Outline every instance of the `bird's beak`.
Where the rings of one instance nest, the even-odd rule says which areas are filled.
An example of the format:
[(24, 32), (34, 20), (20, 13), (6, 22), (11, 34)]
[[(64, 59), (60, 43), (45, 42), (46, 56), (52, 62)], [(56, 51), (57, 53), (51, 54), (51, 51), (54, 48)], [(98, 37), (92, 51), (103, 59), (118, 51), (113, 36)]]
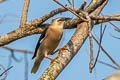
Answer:
[(64, 18), (64, 21), (68, 21), (73, 19), (72, 18)]
[(63, 17), (58, 21), (67, 21), (72, 20), (72, 18), (64, 17)]

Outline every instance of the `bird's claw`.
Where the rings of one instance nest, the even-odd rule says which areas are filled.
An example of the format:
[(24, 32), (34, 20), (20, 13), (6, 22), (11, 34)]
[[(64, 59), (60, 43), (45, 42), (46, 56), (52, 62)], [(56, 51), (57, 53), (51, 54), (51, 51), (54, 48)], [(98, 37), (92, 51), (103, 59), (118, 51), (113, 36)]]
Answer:
[(62, 50), (68, 50), (67, 46), (64, 46), (64, 47), (57, 49), (54, 53), (58, 52), (59, 51), (60, 52)]
[(52, 58), (51, 58), (47, 56), (45, 57), (53, 62), (57, 60)]

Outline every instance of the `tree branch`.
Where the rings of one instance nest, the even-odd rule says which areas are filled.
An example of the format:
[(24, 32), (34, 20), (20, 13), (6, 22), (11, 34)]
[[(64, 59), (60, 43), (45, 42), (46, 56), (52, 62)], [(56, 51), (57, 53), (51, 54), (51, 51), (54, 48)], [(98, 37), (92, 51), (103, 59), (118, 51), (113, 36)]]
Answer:
[(12, 65), (11, 67), (7, 68), (4, 72), (0, 74), (0, 77), (13, 67)]
[(12, 51), (18, 52), (25, 53), (33, 54), (34, 52), (33, 51), (23, 50), (23, 49), (11, 48), (7, 46), (2, 46), (2, 48)]
[(24, 5), (21, 18), (20, 25), (21, 28), (27, 21), (28, 10), (29, 6), (30, 0), (24, 0)]

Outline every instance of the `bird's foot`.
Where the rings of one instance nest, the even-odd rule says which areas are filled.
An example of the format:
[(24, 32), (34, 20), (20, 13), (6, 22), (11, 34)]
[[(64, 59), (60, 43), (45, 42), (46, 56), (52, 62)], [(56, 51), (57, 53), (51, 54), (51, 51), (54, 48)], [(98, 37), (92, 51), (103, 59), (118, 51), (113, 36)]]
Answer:
[(57, 49), (54, 53), (58, 52), (59, 51), (60, 52), (62, 50), (68, 50), (67, 46), (63, 46), (62, 48)]
[(51, 58), (47, 56), (45, 57), (53, 62), (57, 60), (52, 58)]

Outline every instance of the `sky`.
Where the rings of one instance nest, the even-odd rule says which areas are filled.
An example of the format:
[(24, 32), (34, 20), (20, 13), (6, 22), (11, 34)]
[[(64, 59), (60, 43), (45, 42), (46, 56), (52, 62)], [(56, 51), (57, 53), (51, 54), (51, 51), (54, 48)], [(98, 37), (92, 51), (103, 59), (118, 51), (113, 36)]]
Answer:
[[(116, 71), (116, 70), (103, 64), (97, 63), (96, 67), (93, 71), (93, 73), (89, 73), (89, 54), (88, 56), (89, 48), (89, 39), (87, 39), (84, 44), (81, 48), (78, 53), (67, 66), (61, 73), (57, 78), (56, 80), (101, 80)], [(2, 19), (4, 20), (0, 21), (0, 35), (2, 35), (12, 31), (18, 28), (19, 27), (20, 19), (24, 2), (24, 0), (7, 0), (6, 2), (0, 3), (0, 20)], [(25, 63), (24, 56), (26, 56), (22, 53), (16, 52), (15, 53), (16, 58), (20, 60), (20, 62), (16, 62), (15, 60), (11, 59), (11, 64), (9, 65), (9, 61), (10, 61), (9, 57), (11, 53), (8, 51), (2, 48), (0, 48), (0, 64), (2, 64), (7, 70), (8, 66), (14, 66), (13, 67), (13, 68), (9, 70), (8, 75), (6, 80), (25, 80)], [(120, 43), (120, 40), (113, 38), (110, 34), (120, 37), (120, 33), (116, 32), (112, 26), (108, 23), (104, 23), (103, 26), (107, 25), (106, 32), (105, 30), (105, 34), (103, 37), (102, 45), (109, 53), (113, 58), (115, 60), (118, 62), (119, 62), (119, 56), (120, 56), (119, 52), (120, 46), (119, 48)], [(39, 18), (40, 17), (54, 9), (60, 8), (61, 7), (51, 0), (31, 0), (28, 16), (28, 21), (30, 21), (33, 19)], [(34, 35), (32, 35), (15, 41), (7, 45), (8, 46), (13, 48), (24, 49), (34, 51), (36, 45), (40, 35), (38, 34)], [(49, 66), (50, 62), (48, 59), (44, 59), (42, 62), (38, 72), (35, 74), (31, 74), (31, 69), (34, 63), (34, 60), (30, 59), (32, 58), (32, 55), (31, 54), (27, 54), (28, 64), (28, 80), (37, 80), (44, 71)], [(109, 2), (102, 12), (102, 13), (106, 15), (108, 14), (112, 14), (120, 11), (120, 8), (118, 7), (120, 2), (120, 0), (116, 0), (118, 1), (116, 3), (115, 0), (110, 0)], [(64, 30), (64, 34), (60, 44), (59, 44), (58, 48), (59, 48), (65, 45), (69, 40), (72, 36), (75, 31), (75, 29), (69, 29), (71, 30), (66, 29), (68, 30)], [(58, 14), (58, 15), (46, 21), (46, 22), (50, 22), (51, 20), (52, 19), (62, 16), (67, 17), (75, 17), (74, 15), (69, 12), (65, 12), (67, 13)], [(112, 63), (106, 55), (101, 51), (99, 58), (99, 60), (112, 64)], [(95, 25), (95, 26), (92, 31), (93, 34), (97, 34), (99, 37), (99, 33), (100, 25)], [(94, 49), (94, 56), (96, 56), (98, 48), (98, 45), (94, 42), (93, 41)], [(75, 0), (75, 6), (78, 7), (82, 4), (83, 0)], [(58, 0), (65, 5), (66, 4), (68, 4), (67, 1), (68, 0)], [(120, 22), (114, 22), (112, 23), (116, 24), (119, 28)], [(49, 57), (53, 57), (53, 58), (57, 56), (57, 54), (54, 55)], [(87, 0), (88, 2), (91, 0)], [(0, 73), (2, 72), (1, 70)], [(1, 76), (0, 79), (1, 80)]]

